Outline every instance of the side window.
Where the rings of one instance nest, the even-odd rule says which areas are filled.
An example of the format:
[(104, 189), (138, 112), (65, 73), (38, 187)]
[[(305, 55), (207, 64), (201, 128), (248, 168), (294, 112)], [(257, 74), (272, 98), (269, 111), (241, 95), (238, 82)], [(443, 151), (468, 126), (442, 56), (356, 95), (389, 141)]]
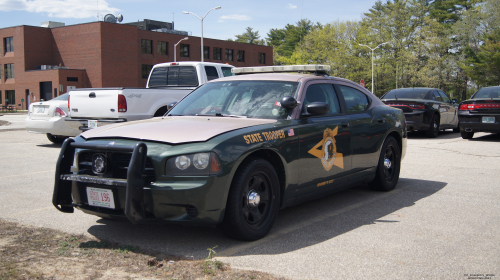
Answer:
[(365, 94), (358, 90), (347, 86), (339, 85), (340, 90), (341, 90), (345, 100), (347, 107), (347, 111), (350, 113), (359, 113), (363, 112), (368, 108), (370, 104), (370, 100), (369, 99)]
[(437, 91), (433, 91), (433, 99), (439, 101), (443, 101), (440, 95)]
[(439, 93), (441, 96), (443, 101), (447, 103), (451, 103), (451, 102), (450, 98), (444, 93), (445, 92), (439, 91)]
[(213, 66), (205, 66), (205, 71), (207, 76), (207, 80), (209, 81), (215, 79), (219, 78), (218, 77), (217, 69)]
[(304, 100), (303, 113), (307, 113), (307, 105), (314, 102), (322, 102), (328, 104), (330, 107), (328, 114), (336, 114), (340, 113), (340, 108), (338, 99), (336, 93), (332, 84), (313, 84), (308, 87), (306, 93)]
[(222, 72), (224, 77), (230, 76), (234, 76), (234, 75), (231, 71), (232, 68), (230, 67), (221, 67)]

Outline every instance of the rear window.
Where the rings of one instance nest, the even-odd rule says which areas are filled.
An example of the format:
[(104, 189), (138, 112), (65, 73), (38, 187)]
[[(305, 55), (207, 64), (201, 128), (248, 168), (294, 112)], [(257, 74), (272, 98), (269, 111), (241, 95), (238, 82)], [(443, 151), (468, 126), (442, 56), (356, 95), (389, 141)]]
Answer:
[(221, 67), (222, 73), (223, 71), (223, 76), (225, 77), (230, 76), (234, 76), (234, 75), (231, 71), (232, 68), (230, 67)]
[(383, 96), (382, 95), (381, 99), (424, 99), (426, 94), (429, 90), (429, 89), (410, 88), (408, 89), (402, 89), (392, 90), (387, 93)]
[(500, 98), (500, 87), (490, 87), (486, 88), (483, 88), (478, 91), (474, 96), (474, 98), (483, 98), (487, 99), (492, 98), (490, 99), (496, 98)]
[(198, 86), (198, 79), (195, 67), (191, 66), (171, 66), (167, 67), (158, 67), (153, 69), (149, 82), (149, 87), (175, 86), (182, 86), (193, 87)]

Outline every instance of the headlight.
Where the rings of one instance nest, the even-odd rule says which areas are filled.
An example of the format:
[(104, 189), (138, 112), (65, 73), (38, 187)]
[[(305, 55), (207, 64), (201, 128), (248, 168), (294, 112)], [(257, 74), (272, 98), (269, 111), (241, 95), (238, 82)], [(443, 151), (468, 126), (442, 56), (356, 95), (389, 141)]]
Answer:
[(214, 175), (220, 173), (221, 169), (220, 164), (218, 158), (215, 153), (196, 153), (198, 154), (182, 155), (170, 158), (167, 160), (165, 170), (167, 176), (185, 176), (194, 175), (203, 176)]

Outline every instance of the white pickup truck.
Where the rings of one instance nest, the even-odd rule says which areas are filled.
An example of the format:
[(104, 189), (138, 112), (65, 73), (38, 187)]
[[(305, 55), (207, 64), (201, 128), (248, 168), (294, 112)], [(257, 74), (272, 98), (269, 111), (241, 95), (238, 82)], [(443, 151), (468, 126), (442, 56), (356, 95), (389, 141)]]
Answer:
[(66, 123), (69, 127), (83, 131), (96, 127), (116, 123), (150, 118), (164, 115), (169, 104), (177, 102), (197, 87), (210, 80), (232, 75), (231, 70), (234, 66), (226, 64), (205, 62), (175, 62), (154, 65), (149, 76), (146, 88), (83, 88), (70, 91), (68, 101), (70, 118), (66, 118)]

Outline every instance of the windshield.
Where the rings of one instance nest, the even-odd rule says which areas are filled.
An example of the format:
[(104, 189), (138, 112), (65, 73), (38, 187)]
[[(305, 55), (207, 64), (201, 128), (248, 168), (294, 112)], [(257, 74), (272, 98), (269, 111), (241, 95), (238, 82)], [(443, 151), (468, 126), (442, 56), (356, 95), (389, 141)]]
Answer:
[(425, 96), (429, 89), (415, 88), (406, 88), (404, 89), (400, 89), (392, 90), (385, 94), (381, 99), (424, 99)]
[(279, 102), (285, 96), (290, 96), (295, 97), (298, 85), (298, 82), (270, 81), (232, 81), (230, 82), (216, 82), (205, 84), (187, 96), (169, 112), (169, 115), (192, 115), (235, 116), (253, 118), (276, 119), (286, 119), (288, 113), (285, 108), (282, 108)]
[(500, 87), (490, 87), (486, 88), (483, 88), (478, 91), (474, 96), (475, 99), (483, 98), (485, 99), (489, 99), (500, 98)]

